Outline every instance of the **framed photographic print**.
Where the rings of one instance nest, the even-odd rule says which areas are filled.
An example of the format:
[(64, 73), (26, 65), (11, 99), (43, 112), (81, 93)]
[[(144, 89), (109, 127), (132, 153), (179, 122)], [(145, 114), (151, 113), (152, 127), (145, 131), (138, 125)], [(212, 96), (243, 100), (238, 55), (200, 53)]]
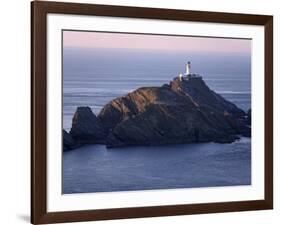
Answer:
[(273, 205), (273, 16), (177, 10), (36, 1), (31, 3), (32, 11), (32, 87), (31, 94), (32, 98), (31, 201), (31, 222), (35, 224), (178, 215), (272, 209)]

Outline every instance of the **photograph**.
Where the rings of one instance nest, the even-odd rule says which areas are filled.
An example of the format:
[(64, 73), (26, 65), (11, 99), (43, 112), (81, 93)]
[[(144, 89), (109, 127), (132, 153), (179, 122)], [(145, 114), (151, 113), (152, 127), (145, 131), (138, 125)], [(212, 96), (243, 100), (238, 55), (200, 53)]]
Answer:
[(62, 194), (134, 191), (192, 188), (204, 188), (251, 185), (251, 76), (252, 40), (248, 38), (240, 38), (133, 33), (109, 32), (86, 30), (62, 30), (62, 131), (63, 135), (62, 158)]
[(167, 7), (140, 6), (96, 4), (68, 2), (32, 1), (31, 6), (31, 65), (30, 94), (31, 98), (30, 147), (30, 186), (31, 224), (44, 224), (187, 215), (234, 212), (270, 210), (274, 208), (273, 123), (273, 70), (273, 15), (269, 13), (260, 14), (245, 9), (243, 13), (212, 9), (205, 11), (184, 7), (178, 9)]

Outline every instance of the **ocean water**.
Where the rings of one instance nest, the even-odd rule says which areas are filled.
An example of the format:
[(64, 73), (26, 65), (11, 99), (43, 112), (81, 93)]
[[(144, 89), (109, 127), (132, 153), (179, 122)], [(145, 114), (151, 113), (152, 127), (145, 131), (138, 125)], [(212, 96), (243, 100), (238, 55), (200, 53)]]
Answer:
[(227, 144), (206, 143), (202, 144), (170, 145), (158, 147), (131, 147), (120, 149), (107, 149), (102, 145), (88, 145), (73, 151), (65, 152), (63, 158), (63, 169), (64, 173), (63, 188), (63, 193), (80, 193), (143, 190), (183, 188), (249, 185), (251, 182), (251, 163), (250, 138), (243, 138), (235, 143)]
[[(243, 138), (239, 141), (229, 144), (222, 144), (208, 143), (146, 147), (130, 147), (118, 149), (107, 149), (102, 145), (87, 145), (72, 151), (63, 153), (63, 193), (74, 193), (139, 190), (171, 188), (205, 187), (239, 185), (251, 185), (251, 138)], [(191, 72), (200, 74), (209, 87), (247, 112), (251, 105), (251, 55), (240, 54), (204, 53), (165, 51), (131, 50), (127, 49), (92, 49), (64, 48), (63, 57), (63, 128), (69, 132), (71, 126), (72, 116), (78, 106), (90, 106), (95, 114), (98, 114), (102, 107), (111, 100), (137, 88), (147, 86), (159, 86), (167, 83), (180, 73), (184, 73), (186, 61), (191, 61)]]

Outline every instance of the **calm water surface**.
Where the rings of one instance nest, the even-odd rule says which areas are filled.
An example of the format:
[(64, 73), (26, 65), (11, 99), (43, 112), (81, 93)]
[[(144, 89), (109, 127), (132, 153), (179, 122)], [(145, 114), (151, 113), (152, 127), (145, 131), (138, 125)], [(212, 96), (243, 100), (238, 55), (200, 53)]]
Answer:
[(250, 147), (251, 143), (249, 138), (244, 138), (239, 141), (231, 144), (217, 144), (213, 143), (197, 144), (173, 145), (157, 147), (130, 147), (119, 149), (106, 149), (104, 145), (88, 145), (73, 151), (65, 152), (63, 158), (63, 169), (64, 173), (63, 188), (63, 193), (77, 193), (94, 192), (117, 191), (142, 190), (172, 188), (207, 187), (237, 185), (247, 185), (251, 184), (251, 154)]

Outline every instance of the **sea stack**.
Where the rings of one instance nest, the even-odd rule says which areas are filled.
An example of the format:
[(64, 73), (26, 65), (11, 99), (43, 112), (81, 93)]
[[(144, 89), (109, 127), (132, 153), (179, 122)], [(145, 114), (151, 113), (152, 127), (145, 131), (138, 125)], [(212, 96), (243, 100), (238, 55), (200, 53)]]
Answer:
[(78, 107), (74, 115), (72, 123), (72, 127), (70, 131), (70, 134), (75, 141), (81, 144), (105, 143), (106, 134), (102, 124), (101, 123), (100, 119), (96, 117), (96, 116), (89, 107)]
[(69, 133), (67, 133), (64, 129), (63, 132), (63, 151), (66, 151), (74, 149), (80, 147), (81, 145), (77, 143), (76, 142)]

